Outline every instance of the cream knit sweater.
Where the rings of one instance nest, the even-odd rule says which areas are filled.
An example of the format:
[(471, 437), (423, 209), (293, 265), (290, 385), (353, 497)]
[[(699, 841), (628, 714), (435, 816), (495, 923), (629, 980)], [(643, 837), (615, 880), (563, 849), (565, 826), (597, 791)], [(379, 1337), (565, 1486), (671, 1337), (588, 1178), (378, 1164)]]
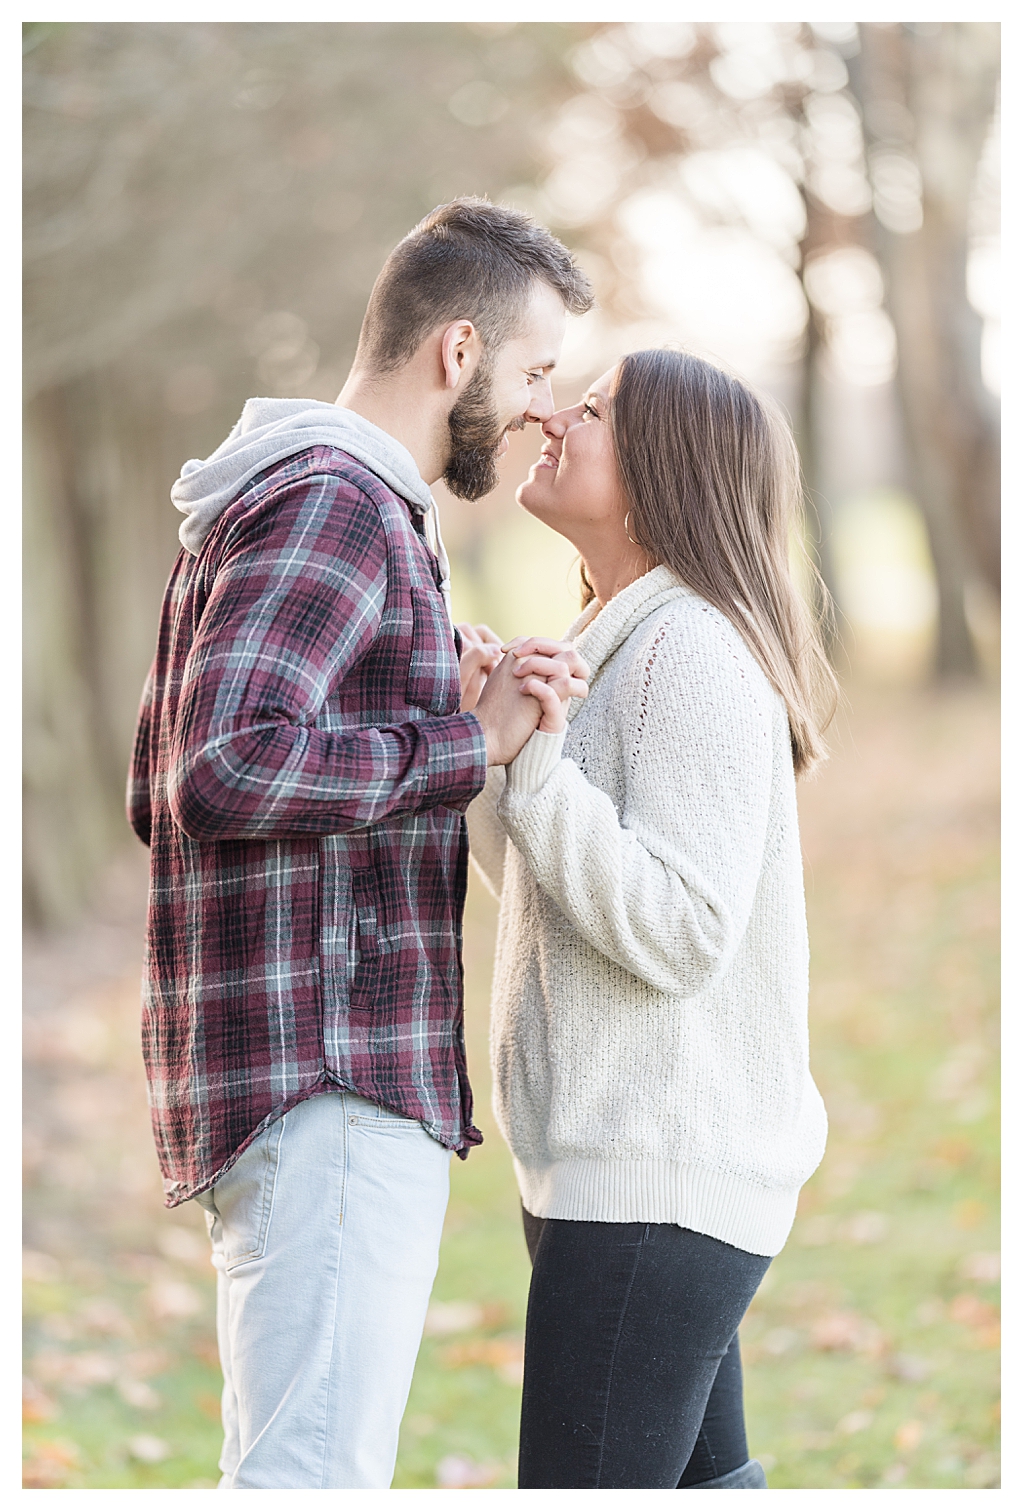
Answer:
[(492, 1007), (492, 1049), (496, 1117), (511, 1148), (524, 1206), (536, 1216), (614, 1222), (673, 1222), (759, 1255), (776, 1255), (791, 1229), (799, 1189), (822, 1159), (827, 1117), (808, 1068), (807, 1013), (808, 952), (793, 770), (786, 710), (733, 625), (659, 566), (621, 592), (597, 613), (593, 604), (567, 632), (591, 668), (590, 697), (570, 703), (568, 736), (536, 734), (508, 769), (495, 768), (468, 813), (473, 858), (501, 904)]

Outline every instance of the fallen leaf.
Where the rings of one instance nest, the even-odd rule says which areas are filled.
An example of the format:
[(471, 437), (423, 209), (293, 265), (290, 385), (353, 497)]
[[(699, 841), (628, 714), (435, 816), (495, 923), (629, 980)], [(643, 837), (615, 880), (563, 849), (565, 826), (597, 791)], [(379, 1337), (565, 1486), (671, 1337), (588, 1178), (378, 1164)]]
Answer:
[(40, 1351), (32, 1361), (33, 1372), (42, 1380), (65, 1388), (80, 1389), (111, 1383), (119, 1372), (119, 1362), (111, 1355), (95, 1351), (72, 1353), (53, 1349)]
[(950, 1304), (948, 1314), (951, 1320), (970, 1327), (987, 1327), (998, 1320), (998, 1309), (972, 1293), (966, 1292), (956, 1296)]
[(189, 1264), (206, 1266), (209, 1262), (211, 1251), (208, 1239), (201, 1234), (179, 1225), (172, 1225), (163, 1229), (158, 1236), (158, 1246), (165, 1257)]
[(815, 1322), (811, 1332), (811, 1345), (822, 1351), (848, 1351), (876, 1356), (883, 1352), (885, 1341), (883, 1333), (871, 1320), (853, 1311), (834, 1311), (824, 1315)]
[(806, 1219), (799, 1227), (796, 1234), (798, 1241), (802, 1246), (811, 1247), (825, 1246), (833, 1242), (835, 1235), (835, 1221), (831, 1216), (819, 1215)]
[(161, 1462), (171, 1455), (172, 1449), (166, 1441), (158, 1437), (147, 1434), (141, 1434), (128, 1439), (127, 1448), (130, 1456), (144, 1463), (153, 1464)]
[(23, 1279), (40, 1283), (57, 1283), (61, 1277), (61, 1267), (57, 1260), (50, 1255), (39, 1250), (23, 1249), (22, 1254)]
[(130, 1352), (122, 1356), (119, 1361), (123, 1371), (132, 1377), (140, 1379), (163, 1373), (171, 1366), (171, 1357), (162, 1349), (145, 1349)]
[(25, 1377), (23, 1381), (22, 1394), (22, 1417), (24, 1423), (34, 1423), (50, 1419), (58, 1413), (58, 1406), (31, 1378)]
[(24, 1463), (22, 1484), (26, 1488), (60, 1488), (65, 1484), (69, 1474), (78, 1466), (80, 1454), (77, 1445), (69, 1440), (64, 1439), (57, 1441), (44, 1441), (35, 1443), (33, 1456)]
[(867, 1245), (882, 1242), (889, 1232), (889, 1219), (882, 1213), (875, 1211), (863, 1211), (853, 1215), (842, 1224), (840, 1230), (841, 1236), (848, 1241), (858, 1245)]
[(790, 1328), (781, 1327), (770, 1330), (765, 1336), (762, 1345), (765, 1351), (773, 1356), (779, 1356), (790, 1350), (799, 1340), (799, 1333)]
[(915, 1355), (906, 1353), (898, 1353), (890, 1356), (886, 1366), (889, 1373), (894, 1377), (910, 1383), (919, 1383), (928, 1378), (933, 1371), (933, 1367), (927, 1360)]
[(114, 1302), (107, 1298), (99, 1297), (87, 1302), (79, 1309), (78, 1320), (85, 1330), (113, 1336), (129, 1337), (133, 1331), (131, 1323), (121, 1308)]
[(964, 1258), (959, 1267), (959, 1273), (962, 1278), (982, 1283), (996, 1283), (1000, 1278), (1000, 1254), (996, 1252), (983, 1251), (970, 1254)]
[(981, 1454), (968, 1465), (963, 1476), (966, 1486), (973, 1488), (998, 1488), (1000, 1481), (1000, 1462), (998, 1453), (989, 1452)]
[(180, 1281), (162, 1280), (153, 1283), (149, 1289), (147, 1299), (150, 1310), (155, 1317), (162, 1320), (181, 1319), (193, 1316), (202, 1309), (202, 1299), (192, 1287)]
[(924, 1424), (918, 1420), (908, 1420), (900, 1425), (894, 1435), (894, 1445), (901, 1453), (913, 1453), (919, 1445), (924, 1435)]
[(522, 1380), (523, 1364), (523, 1345), (520, 1339), (495, 1338), (470, 1340), (463, 1343), (449, 1345), (440, 1352), (440, 1360), (445, 1367), (453, 1369), (482, 1364), (493, 1368), (507, 1384), (520, 1384)]
[(192, 1343), (192, 1352), (195, 1357), (208, 1366), (215, 1369), (220, 1369), (220, 1359), (218, 1346), (215, 1339), (206, 1337), (199, 1337)]
[(502, 1466), (491, 1463), (479, 1463), (458, 1455), (448, 1455), (439, 1461), (436, 1472), (436, 1481), (438, 1486), (444, 1488), (460, 1488), (481, 1487), (491, 1485), (500, 1476)]
[(154, 1410), (162, 1404), (162, 1397), (145, 1381), (123, 1376), (117, 1383), (117, 1390), (123, 1400), (132, 1407), (143, 1410)]
[(459, 1332), (474, 1330), (483, 1324), (483, 1307), (478, 1303), (471, 1301), (434, 1302), (428, 1307), (424, 1328), (424, 1336), (443, 1336)]

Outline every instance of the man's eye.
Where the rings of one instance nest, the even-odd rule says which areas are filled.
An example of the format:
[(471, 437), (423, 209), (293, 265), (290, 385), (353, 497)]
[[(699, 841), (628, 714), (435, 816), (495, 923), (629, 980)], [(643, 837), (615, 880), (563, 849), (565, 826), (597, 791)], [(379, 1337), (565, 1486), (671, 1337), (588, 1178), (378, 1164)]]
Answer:
[(527, 374), (528, 378), (530, 382), (538, 382), (543, 380), (543, 371), (534, 371)]

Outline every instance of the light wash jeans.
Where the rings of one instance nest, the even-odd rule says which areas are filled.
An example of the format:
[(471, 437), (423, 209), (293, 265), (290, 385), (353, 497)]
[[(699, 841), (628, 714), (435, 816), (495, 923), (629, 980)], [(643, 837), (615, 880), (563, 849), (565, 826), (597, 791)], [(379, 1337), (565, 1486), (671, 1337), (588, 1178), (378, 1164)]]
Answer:
[(448, 1196), (450, 1153), (413, 1122), (347, 1091), (313, 1095), (266, 1129), (212, 1188), (194, 1199), (205, 1208), (218, 1278), (217, 1330), (224, 1381), (222, 1412), (225, 1437), (220, 1488), (388, 1488), (393, 1474), (399, 1426), (406, 1403), (437, 1263), (440, 1237)]

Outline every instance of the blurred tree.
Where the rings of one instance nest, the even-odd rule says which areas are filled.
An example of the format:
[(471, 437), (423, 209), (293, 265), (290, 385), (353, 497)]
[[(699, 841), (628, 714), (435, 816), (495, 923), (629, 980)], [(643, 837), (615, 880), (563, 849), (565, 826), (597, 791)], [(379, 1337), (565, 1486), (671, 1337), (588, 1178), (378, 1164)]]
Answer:
[(213, 449), (252, 392), (334, 398), (341, 387), (373, 278), (390, 247), (431, 207), (459, 193), (501, 193), (535, 175), (538, 133), (544, 118), (573, 88), (563, 57), (589, 26), (492, 24), (30, 23), (25, 28), (26, 747), (25, 850), (29, 918), (45, 924), (72, 916), (101, 861), (123, 835), (122, 792), (135, 709), (152, 649), (160, 594), (178, 542), (168, 490), (184, 458)]
[(965, 590), (972, 575), (980, 574), (997, 594), (1000, 588), (998, 407), (981, 376), (982, 318), (967, 298), (967, 268), (977, 171), (995, 107), (999, 70), (999, 26), (995, 23), (868, 23), (860, 26), (861, 48), (852, 66), (853, 85), (863, 110), (868, 146), (878, 253), (886, 276), (889, 306), (899, 340), (898, 382), (914, 488), (925, 514), (939, 588), (938, 672), (944, 675), (972, 675), (976, 670), (976, 654), (965, 617)]
[[(178, 523), (166, 495), (184, 457), (210, 451), (253, 391), (333, 399), (342, 383), (373, 276), (390, 247), (431, 206), (459, 192), (485, 192), (531, 208), (578, 248), (597, 287), (610, 349), (662, 340), (665, 326), (644, 285), (644, 252), (621, 214), (647, 190), (683, 206), (686, 216), (758, 244), (774, 268), (776, 300), (791, 307), (775, 356), (780, 373), (802, 372), (801, 399), (793, 403), (810, 502), (807, 533), (830, 588), (830, 504), (822, 475), (824, 374), (856, 361), (876, 385), (896, 369), (912, 486), (927, 522), (939, 590), (938, 674), (976, 669), (963, 598), (971, 573), (997, 582), (997, 414), (980, 376), (980, 322), (966, 296), (970, 204), (994, 100), (998, 29), (986, 23), (500, 24), (29, 23), (25, 28), (26, 442), (26, 855), (30, 917), (50, 922), (75, 911), (101, 858), (123, 833), (121, 788), (134, 714)], [(482, 518), (463, 529), (465, 566), (481, 548)], [(659, 225), (653, 239), (670, 255), (671, 230)]]
[[(645, 184), (665, 188), (711, 225), (743, 225), (791, 261), (803, 285), (808, 312), (802, 346), (801, 400), (795, 414), (808, 497), (807, 533), (831, 593), (837, 596), (829, 549), (831, 506), (822, 479), (821, 370), (854, 362), (870, 383), (894, 369), (912, 489), (927, 523), (938, 588), (939, 622), (934, 667), (937, 676), (974, 675), (978, 663), (965, 612), (964, 589), (976, 572), (998, 587), (998, 410), (981, 377), (981, 319), (968, 300), (967, 277), (971, 210), (982, 147), (991, 127), (998, 68), (998, 26), (985, 23), (831, 23), (673, 24), (613, 23), (600, 28), (577, 50), (574, 68), (587, 93), (566, 104), (565, 119), (587, 121), (606, 144), (614, 135), (595, 107), (614, 115), (630, 171), (610, 175), (582, 232), (616, 273), (606, 302), (625, 322), (639, 316), (637, 264), (623, 245), (618, 207)], [(580, 233), (580, 218), (562, 184), (578, 181), (580, 161), (559, 152), (537, 212)], [(802, 231), (785, 246), (780, 198), (773, 226), (765, 210), (778, 164), (803, 200)], [(717, 181), (695, 185), (685, 162), (717, 155)], [(740, 154), (760, 168), (730, 182), (725, 156), (737, 169)]]

